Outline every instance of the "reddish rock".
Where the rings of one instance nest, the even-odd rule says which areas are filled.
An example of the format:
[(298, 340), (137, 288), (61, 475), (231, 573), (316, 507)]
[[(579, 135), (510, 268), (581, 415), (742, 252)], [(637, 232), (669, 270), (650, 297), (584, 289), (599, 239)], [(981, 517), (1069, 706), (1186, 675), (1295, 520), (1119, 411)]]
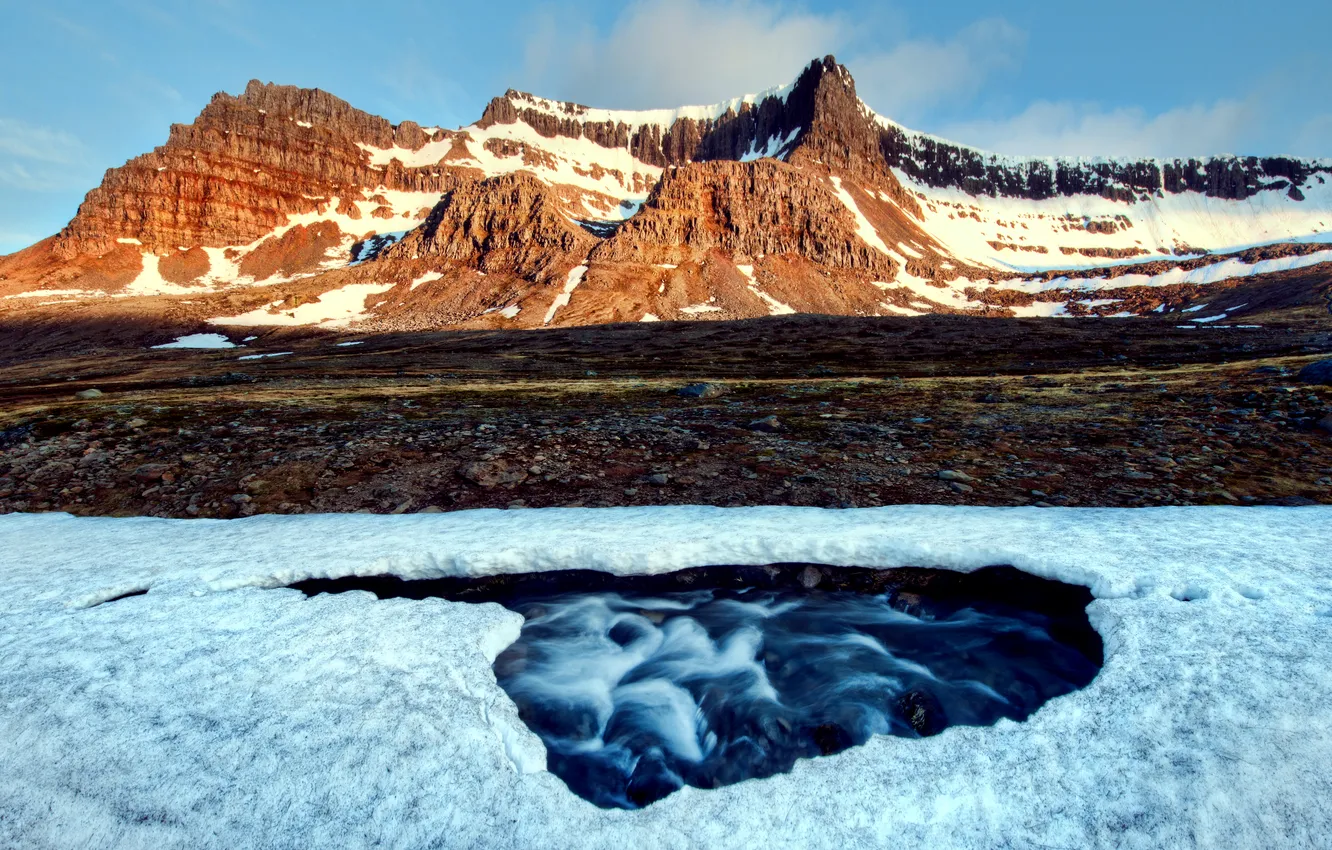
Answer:
[(527, 479), (528, 473), (521, 466), (502, 460), (495, 461), (478, 461), (466, 465), (459, 471), (462, 477), (483, 488), (519, 484)]

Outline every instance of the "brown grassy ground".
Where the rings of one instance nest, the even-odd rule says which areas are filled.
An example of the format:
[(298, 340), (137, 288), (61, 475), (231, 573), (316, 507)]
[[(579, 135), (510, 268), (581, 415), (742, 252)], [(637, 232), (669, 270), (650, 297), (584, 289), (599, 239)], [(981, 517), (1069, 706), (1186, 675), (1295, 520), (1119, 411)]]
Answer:
[[(732, 323), (630, 325), (540, 332), (391, 335), (345, 347), (312, 332), (268, 335), (249, 351), (150, 351), (120, 344), (75, 354), (19, 345), (24, 329), (11, 332), (0, 390), (0, 511), (63, 510), (83, 514), (231, 517), (259, 512), (454, 510), (474, 507), (665, 504), (790, 504), (834, 506), (916, 503), (1111, 506), (1332, 500), (1332, 435), (1317, 424), (1332, 410), (1332, 388), (1299, 385), (1292, 373), (1332, 349), (1332, 327), (1312, 311), (1267, 318), (1262, 328), (1178, 330), (1168, 321), (981, 320), (950, 317), (892, 320), (803, 316)], [(702, 400), (677, 396), (680, 386), (705, 379), (725, 383), (725, 394)], [(292, 350), (284, 357), (240, 361), (238, 355)], [(771, 415), (780, 423), (774, 434), (750, 426)], [(78, 401), (73, 393), (94, 386), (106, 395)], [(962, 472), (964, 480), (943, 481), (940, 471)]]

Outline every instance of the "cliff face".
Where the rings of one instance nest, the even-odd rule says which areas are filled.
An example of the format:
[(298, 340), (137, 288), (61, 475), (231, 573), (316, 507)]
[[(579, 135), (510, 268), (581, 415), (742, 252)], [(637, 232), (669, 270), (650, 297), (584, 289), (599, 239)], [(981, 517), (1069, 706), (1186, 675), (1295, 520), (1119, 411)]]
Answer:
[(89, 193), (72, 222), (58, 236), (55, 250), (64, 257), (107, 252), (121, 239), (135, 239), (151, 252), (170, 252), (182, 247), (220, 247), (250, 244), (287, 222), (290, 216), (316, 212), (324, 198), (361, 198), (365, 190), (378, 188), (439, 193), (452, 184), (451, 176), (425, 169), (372, 168), (357, 143), (421, 148), (429, 138), (411, 121), (395, 126), (321, 91), (252, 83), (239, 97), (217, 94), (193, 124), (173, 126), (166, 144), (107, 173), (101, 185)]
[(854, 217), (839, 200), (822, 175), (774, 160), (763, 160), (749, 163), (721, 162), (694, 163), (668, 172), (641, 211), (594, 251), (591, 258), (603, 262), (678, 263), (698, 261), (711, 250), (720, 250), (742, 264), (767, 255), (799, 255), (819, 265), (858, 271), (887, 280), (897, 273), (890, 258), (858, 238)]
[(1024, 198), (1033, 200), (1088, 195), (1129, 203), (1157, 193), (1179, 194), (1191, 192), (1218, 199), (1243, 200), (1267, 191), (1279, 192), (1298, 202), (1304, 200), (1304, 190), (1322, 175), (1332, 174), (1332, 164), (1286, 157), (1254, 157), (1220, 156), (1208, 158), (1081, 161), (1055, 158), (1025, 159), (992, 155), (885, 123), (881, 128), (880, 147), (884, 161), (922, 183), (935, 188), (954, 188), (975, 196)]
[(790, 85), (710, 106), (636, 112), (598, 109), (512, 91), (489, 102), (479, 122), (455, 131), (389, 123), (324, 92), (252, 82), (240, 96), (217, 94), (192, 124), (172, 126), (166, 144), (107, 173), (60, 235), (0, 261), (0, 312), (67, 304), (83, 309), (111, 298), (164, 298), (176, 315), (299, 317), (285, 305), (317, 304), (333, 290), (352, 285), (377, 290), (363, 313), (371, 327), (518, 327), (628, 320), (738, 318), (793, 311), (894, 315), (946, 312), (1052, 315), (1142, 313), (1177, 301), (1181, 289), (1313, 264), (1324, 258), (1318, 234), (1332, 244), (1332, 163), (1277, 157), (1219, 157), (1164, 161), (1000, 157), (908, 130), (874, 114), (859, 98), (850, 72), (828, 56), (811, 63)]
[(528, 173), (517, 173), (466, 183), (446, 194), (421, 226), (381, 254), (382, 261), (436, 259), (460, 263), (483, 271), (507, 273), (540, 282), (552, 281), (585, 258), (599, 240), (564, 216), (560, 199), (545, 185)]

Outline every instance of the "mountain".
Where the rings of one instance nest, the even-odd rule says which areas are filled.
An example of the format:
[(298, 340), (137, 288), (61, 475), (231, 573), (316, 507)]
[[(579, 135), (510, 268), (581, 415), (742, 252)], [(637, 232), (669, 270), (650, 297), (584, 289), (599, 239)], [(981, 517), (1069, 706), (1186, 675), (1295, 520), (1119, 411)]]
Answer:
[(510, 90), (490, 102), (478, 122), (458, 130), (385, 121), (320, 91), (251, 82), (239, 97), (218, 93), (192, 124), (173, 126), (166, 144), (108, 172), (61, 233), (0, 260), (0, 317), (124, 317), (218, 330), (294, 326), (383, 331), (457, 327), (520, 328), (633, 321), (745, 318), (799, 312), (898, 317), (943, 312), (998, 316), (1127, 316), (1176, 311), (1243, 283), (1332, 261), (1332, 161), (1226, 156), (1181, 160), (1024, 158), (993, 155), (904, 128), (866, 108), (847, 69), (830, 57), (811, 63), (790, 85), (710, 106), (641, 111), (600, 110)]

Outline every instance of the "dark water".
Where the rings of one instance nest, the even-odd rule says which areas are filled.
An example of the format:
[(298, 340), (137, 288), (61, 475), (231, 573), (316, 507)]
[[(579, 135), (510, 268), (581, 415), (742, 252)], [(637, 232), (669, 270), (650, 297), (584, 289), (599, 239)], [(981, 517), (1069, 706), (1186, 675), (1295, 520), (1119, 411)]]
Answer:
[(688, 785), (709, 788), (790, 770), (796, 759), (826, 755), (863, 743), (872, 735), (928, 736), (954, 724), (989, 725), (1004, 717), (1022, 721), (1046, 701), (1087, 685), (1102, 665), (1102, 645), (1086, 616), (1090, 591), (998, 566), (968, 574), (913, 568), (883, 570), (798, 564), (702, 567), (663, 575), (622, 578), (589, 570), (408, 581), (389, 576), (312, 579), (293, 585), (307, 594), (367, 589), (381, 598), (442, 598), (470, 602), (497, 602), (526, 616), (520, 638), (495, 660), (496, 677), (548, 749), (548, 767), (576, 793), (602, 807), (639, 808)]
[(1046, 615), (982, 601), (934, 603), (918, 594), (874, 594), (761, 589), (715, 589), (645, 595), (613, 592), (571, 593), (511, 600), (505, 604), (528, 618), (520, 637), (494, 664), (498, 680), (548, 749), (548, 767), (576, 793), (602, 807), (640, 808), (686, 785), (709, 788), (790, 770), (796, 759), (834, 753), (881, 733), (912, 737), (935, 734), (951, 724), (989, 725), (1001, 718), (1024, 719), (1046, 701), (1086, 685), (1097, 673), (1098, 663), (1078, 649), (1052, 638)]

